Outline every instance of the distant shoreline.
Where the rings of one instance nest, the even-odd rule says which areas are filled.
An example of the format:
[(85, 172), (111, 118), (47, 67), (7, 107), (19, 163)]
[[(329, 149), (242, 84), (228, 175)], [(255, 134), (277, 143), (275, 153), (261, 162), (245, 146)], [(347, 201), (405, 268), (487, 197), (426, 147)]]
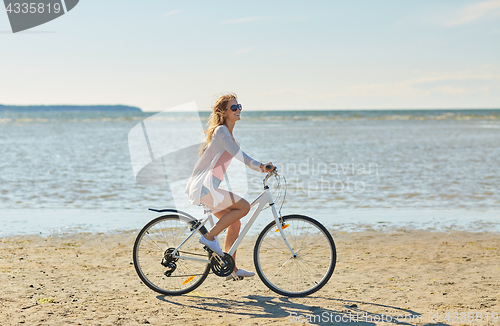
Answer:
[[(396, 113), (419, 113), (437, 112), (444, 113), (448, 112), (452, 113), (454, 112), (461, 113), (466, 112), (471, 113), (486, 112), (500, 112), (500, 107), (498, 108), (425, 108), (421, 109), (417, 108), (407, 109), (356, 109), (275, 109), (245, 110), (246, 114), (254, 112), (259, 114), (274, 115), (279, 115), (292, 112), (298, 114), (312, 114), (314, 115), (328, 113), (344, 113), (348, 114), (359, 113), (374, 113), (378, 112), (389, 113), (393, 112)], [(161, 111), (142, 111), (139, 107), (124, 105), (24, 105), (4, 105), (0, 104), (0, 111), (25, 112), (44, 112), (77, 111), (119, 111), (149, 113), (153, 114), (161, 112), (176, 113), (183, 113), (186, 111), (175, 111), (166, 109)], [(199, 110), (198, 112), (202, 114), (210, 114), (212, 110)]]
[[(496, 116), (500, 118), (500, 109), (383, 109), (379, 110), (371, 109), (342, 110), (338, 109), (326, 110), (321, 110), (312, 109), (308, 110), (246, 110), (244, 114), (249, 117), (256, 116), (286, 116), (290, 115), (299, 116), (337, 116), (352, 117), (361, 116), (370, 117), (396, 115), (421, 116), (436, 116), (449, 114), (452, 115), (489, 116)], [(181, 114), (186, 112), (178, 111), (171, 111), (167, 110), (162, 112), (174, 114)], [(211, 111), (201, 111), (200, 109), (199, 114), (202, 116), (206, 116), (210, 115)], [(159, 113), (161, 111), (144, 111), (144, 113), (153, 114)]]
[[(267, 113), (271, 114), (282, 113), (309, 113), (318, 114), (327, 112), (328, 113), (358, 113), (394, 112), (406, 112), (410, 113), (421, 112), (438, 112), (442, 113), (451, 112), (500, 112), (500, 108), (474, 108), (470, 109), (466, 108), (442, 108), (430, 109), (426, 108), (422, 109), (412, 108), (414, 109), (251, 109), (245, 109), (245, 113), (249, 113), (253, 112), (258, 113)], [(167, 109), (163, 111), (143, 111), (146, 113), (158, 113), (160, 112), (177, 113), (193, 112), (191, 111), (176, 111)], [(210, 114), (212, 110), (201, 109), (197, 112)]]
[(0, 105), (0, 111), (30, 112), (34, 112), (51, 111), (49, 112), (60, 111), (118, 111), (139, 112), (143, 112), (140, 108), (131, 106), (121, 105), (34, 105), (26, 106), (4, 105)]

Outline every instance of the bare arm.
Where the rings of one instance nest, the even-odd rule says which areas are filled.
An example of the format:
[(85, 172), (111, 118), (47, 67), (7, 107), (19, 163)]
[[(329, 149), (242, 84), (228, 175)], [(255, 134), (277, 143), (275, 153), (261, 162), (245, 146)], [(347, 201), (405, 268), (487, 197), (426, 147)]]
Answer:
[(240, 147), (236, 144), (234, 142), (229, 132), (225, 126), (221, 126), (216, 132), (214, 136), (219, 141), (220, 141), (222, 146), (231, 156), (235, 157), (249, 167), (254, 170), (260, 172), (264, 172), (265, 168), (263, 164), (247, 155), (245, 152), (241, 151)]

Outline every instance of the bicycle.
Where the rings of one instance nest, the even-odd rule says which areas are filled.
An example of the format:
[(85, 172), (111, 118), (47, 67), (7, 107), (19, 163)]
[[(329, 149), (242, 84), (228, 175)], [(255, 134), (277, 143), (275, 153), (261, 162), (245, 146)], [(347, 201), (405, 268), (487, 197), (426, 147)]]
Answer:
[[(133, 262), (139, 277), (150, 289), (165, 295), (181, 295), (194, 290), (204, 282), (210, 271), (221, 277), (232, 275), (234, 281), (241, 279), (233, 272), (234, 266), (233, 254), (262, 210), (271, 207), (274, 220), (264, 227), (257, 238), (254, 248), (254, 265), (260, 279), (269, 289), (281, 295), (292, 297), (297, 297), (309, 295), (321, 289), (331, 279), (336, 263), (336, 250), (334, 241), (328, 230), (319, 222), (307, 216), (299, 215), (281, 216), (281, 210), (286, 194), (286, 180), (276, 169), (268, 173), (263, 181), (264, 189), (261, 194), (250, 203), (251, 207), (258, 206), (246, 224), (228, 253), (221, 257), (199, 243), (197, 233), (203, 234), (207, 233), (206, 222), (214, 226), (211, 211), (204, 205), (206, 218), (199, 220), (188, 214), (175, 209), (148, 209), (152, 211), (168, 214), (155, 218), (145, 225), (137, 236), (133, 251)], [(273, 175), (277, 180), (278, 200), (282, 194), (281, 179), (285, 179), (285, 189), (278, 215), (267, 180)]]

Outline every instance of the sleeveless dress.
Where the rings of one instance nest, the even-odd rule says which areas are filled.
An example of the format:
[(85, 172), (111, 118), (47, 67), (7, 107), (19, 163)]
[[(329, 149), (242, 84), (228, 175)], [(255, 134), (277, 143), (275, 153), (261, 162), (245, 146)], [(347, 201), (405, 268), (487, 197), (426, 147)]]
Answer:
[(253, 170), (261, 172), (260, 167), (261, 163), (255, 160), (242, 151), (239, 146), (235, 143), (226, 125), (222, 125), (215, 128), (211, 141), (203, 154), (199, 158), (194, 168), (185, 190), (191, 204), (196, 205), (201, 205), (200, 199), (202, 196), (202, 191), (205, 195), (209, 192), (203, 189), (205, 188), (213, 195), (213, 207), (217, 206), (224, 199), (224, 195), (216, 190), (218, 186), (223, 179), (223, 175), (230, 163), (232, 158), (235, 157)]

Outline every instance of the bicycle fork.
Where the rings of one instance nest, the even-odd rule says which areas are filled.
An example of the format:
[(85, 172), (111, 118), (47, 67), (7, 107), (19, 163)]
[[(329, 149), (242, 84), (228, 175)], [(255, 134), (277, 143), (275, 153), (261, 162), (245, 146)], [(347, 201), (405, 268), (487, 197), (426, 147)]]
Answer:
[(270, 191), (268, 186), (266, 184), (265, 189), (265, 190), (268, 196), (269, 204), (271, 208), (274, 217), (279, 231), (282, 237), (290, 251), (293, 258), (297, 258), (297, 255), (292, 248), (287, 240), (287, 239), (283, 231), (283, 224), (282, 217), (278, 215), (272, 199)]

